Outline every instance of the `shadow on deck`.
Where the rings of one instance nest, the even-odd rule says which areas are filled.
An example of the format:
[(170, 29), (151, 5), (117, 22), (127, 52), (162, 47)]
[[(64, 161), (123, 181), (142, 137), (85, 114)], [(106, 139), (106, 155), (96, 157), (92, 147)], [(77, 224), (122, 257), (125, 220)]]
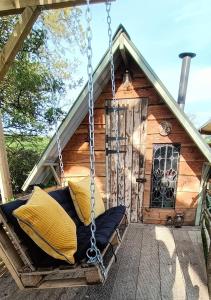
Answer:
[(117, 256), (117, 261), (113, 266), (106, 282), (104, 286), (95, 286), (70, 289), (66, 288), (60, 289), (23, 291), (19, 291), (10, 275), (7, 272), (0, 280), (0, 299), (23, 300), (33, 300), (37, 299), (42, 300), (48, 299), (69, 300), (73, 299), (77, 300), (81, 299), (120, 300), (124, 299), (157, 300), (171, 300), (176, 299), (181, 300), (186, 299), (195, 300), (199, 299), (208, 300), (207, 280), (200, 231), (197, 227), (185, 227), (178, 229), (161, 226), (146, 225), (138, 224), (131, 224), (128, 229), (127, 233)]

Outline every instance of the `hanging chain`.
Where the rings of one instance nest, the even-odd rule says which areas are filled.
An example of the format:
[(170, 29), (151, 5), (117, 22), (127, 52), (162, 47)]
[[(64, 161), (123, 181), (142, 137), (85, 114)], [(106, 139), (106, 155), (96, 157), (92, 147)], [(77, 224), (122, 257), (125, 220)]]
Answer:
[(90, 228), (91, 230), (90, 247), (87, 251), (88, 263), (94, 264), (98, 264), (102, 275), (105, 280), (107, 275), (106, 272), (105, 265), (104, 267), (102, 256), (96, 244), (96, 240), (95, 235), (96, 231), (95, 214), (95, 160), (94, 137), (94, 109), (93, 86), (93, 78), (92, 55), (92, 46), (91, 44), (92, 40), (92, 36), (91, 21), (92, 19), (90, 7), (90, 2), (91, 1), (87, 0), (86, 14), (87, 28), (87, 55), (88, 63), (87, 67), (88, 81), (88, 96), (89, 118), (89, 136), (90, 158), (90, 178), (91, 210), (91, 223)]
[[(54, 90), (52, 76), (50, 79), (50, 85), (51, 101), (53, 104), (53, 117), (55, 124), (55, 132), (57, 148), (58, 155), (59, 161), (60, 171), (60, 175), (61, 185), (64, 185), (64, 180), (65, 176), (64, 171), (64, 166), (63, 161), (61, 144), (59, 130), (57, 111), (57, 109), (59, 106), (59, 100), (57, 100), (57, 96)], [(48, 57), (46, 60), (46, 64), (49, 71), (51, 70), (50, 61)], [(47, 37), (48, 36), (45, 36), (44, 41), (45, 48), (48, 50)], [(44, 29), (43, 30), (44, 32)]]
[(111, 19), (110, 13), (111, 9), (111, 2), (110, 0), (106, 0), (106, 8), (107, 16), (108, 32), (109, 44), (110, 64), (111, 81), (112, 87), (112, 98), (114, 106), (114, 111), (115, 129), (115, 133), (116, 149), (117, 153), (116, 170), (116, 176), (117, 196), (117, 203), (119, 202), (118, 191), (118, 181), (120, 166), (120, 159), (119, 155), (120, 151), (119, 132), (119, 119), (118, 106), (118, 102), (116, 98), (116, 94), (115, 77), (115, 71), (113, 55), (112, 44), (112, 38)]

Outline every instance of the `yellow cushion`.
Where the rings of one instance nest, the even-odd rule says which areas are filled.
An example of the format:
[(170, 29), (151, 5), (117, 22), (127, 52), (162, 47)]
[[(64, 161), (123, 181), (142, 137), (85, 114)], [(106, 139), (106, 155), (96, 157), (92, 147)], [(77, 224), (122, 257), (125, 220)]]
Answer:
[(38, 187), (35, 187), (34, 191), (31, 197), (28, 202), (12, 212), (17, 219), (21, 227), (39, 247), (51, 256), (57, 259), (65, 260), (73, 265), (74, 261), (74, 254), (77, 250), (77, 246), (76, 227), (74, 222), (61, 206), (47, 193)]
[[(86, 177), (82, 179), (81, 179), (77, 182), (73, 180), (68, 181), (69, 186), (71, 195), (77, 214), (80, 219), (85, 225), (89, 225), (91, 221), (91, 207), (90, 200), (91, 196), (90, 189), (90, 177)], [(105, 207), (101, 195), (95, 183), (95, 215), (96, 219), (97, 217), (105, 212)]]

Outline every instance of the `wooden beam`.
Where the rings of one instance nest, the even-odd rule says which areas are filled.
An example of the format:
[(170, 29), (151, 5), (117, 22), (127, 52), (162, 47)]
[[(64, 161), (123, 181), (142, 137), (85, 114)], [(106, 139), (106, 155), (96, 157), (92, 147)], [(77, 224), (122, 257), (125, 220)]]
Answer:
[[(25, 8), (29, 6), (37, 6), (38, 8), (47, 10), (52, 9), (57, 9), (69, 7), (72, 7), (86, 4), (86, 0), (0, 0), (0, 16), (10, 15), (14, 14), (18, 14), (22, 13)], [(106, 1), (104, 0), (91, 0), (90, 3), (93, 4), (104, 2)]]
[(63, 278), (44, 280), (38, 287), (39, 289), (43, 289), (58, 288), (64, 288), (66, 287), (71, 288), (75, 288), (85, 286), (87, 286), (87, 282), (85, 277), (80, 277), (82, 278)]
[(54, 177), (54, 179), (55, 179), (57, 184), (60, 185), (61, 185), (61, 181), (55, 169), (54, 170), (54, 166), (50, 165), (49, 166), (50, 168)]
[(0, 188), (2, 201), (4, 204), (7, 200), (11, 199), (13, 195), (12, 192), (11, 182), (9, 168), (8, 163), (6, 150), (5, 141), (3, 130), (2, 120), (1, 117), (1, 112), (0, 115)]
[(17, 53), (20, 49), (26, 37), (30, 32), (33, 25), (39, 15), (40, 11), (40, 9), (36, 7), (28, 7), (26, 8), (25, 8), (16, 25), (6, 44), (3, 48), (0, 54), (0, 80), (2, 80), (8, 70), (14, 59)]
[(122, 58), (124, 63), (127, 70), (129, 69), (129, 65), (126, 53), (126, 50), (123, 42), (121, 42), (119, 47)]
[(18, 271), (22, 269), (23, 267), (23, 263), (20, 258), (18, 254), (18, 253), (14, 247), (14, 246), (6, 233), (2, 227), (2, 224), (0, 227), (0, 255), (8, 270), (12, 276), (19, 288), (22, 289), (24, 288), (19, 276)]

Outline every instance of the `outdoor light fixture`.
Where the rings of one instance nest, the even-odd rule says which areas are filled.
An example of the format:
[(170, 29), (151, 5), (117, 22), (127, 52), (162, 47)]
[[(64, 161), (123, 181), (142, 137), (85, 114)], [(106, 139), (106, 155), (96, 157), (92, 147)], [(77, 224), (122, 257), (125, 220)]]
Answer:
[(167, 226), (173, 226), (174, 222), (173, 218), (171, 216), (167, 216), (166, 223)]
[(130, 87), (131, 83), (131, 78), (130, 74), (128, 70), (127, 69), (123, 77), (123, 85), (125, 89), (128, 89)]
[(184, 214), (179, 213), (178, 212), (174, 218), (174, 226), (177, 228), (181, 228), (184, 222)]

